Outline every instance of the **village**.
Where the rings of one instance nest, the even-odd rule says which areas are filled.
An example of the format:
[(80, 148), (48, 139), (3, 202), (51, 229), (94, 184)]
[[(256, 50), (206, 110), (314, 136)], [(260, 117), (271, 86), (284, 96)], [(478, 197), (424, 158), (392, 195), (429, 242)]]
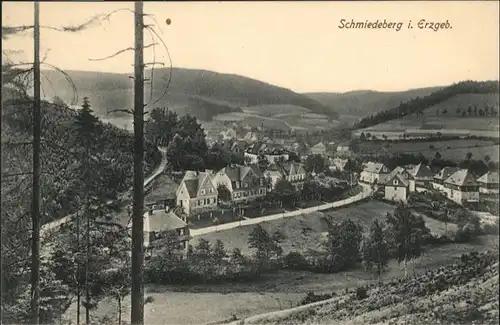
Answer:
[[(192, 239), (191, 232), (202, 234), (199, 229), (218, 229), (216, 225), (231, 223), (241, 227), (241, 220), (256, 219), (266, 220), (266, 216), (280, 214), (284, 217), (301, 209), (345, 199), (346, 194), (352, 197), (363, 192), (373, 199), (394, 204), (407, 203), (411, 193), (440, 193), (446, 199), (473, 210), (481, 202), (495, 201), (499, 192), (499, 173), (490, 171), (480, 174), (458, 167), (444, 167), (434, 172), (428, 165), (424, 164), (398, 166), (392, 169), (379, 162), (360, 160), (351, 141), (333, 142), (319, 142), (312, 146), (297, 142), (271, 139), (249, 131), (239, 138), (233, 127), (218, 134), (217, 141), (207, 135), (207, 141), (213, 147), (220, 147), (242, 156), (243, 164), (232, 164), (219, 170), (172, 172), (168, 182), (169, 193), (162, 197), (154, 194), (158, 189), (153, 187), (146, 198), (145, 229), (145, 246), (150, 257), (155, 252), (161, 252), (165, 237), (178, 242), (179, 253), (184, 256)], [(325, 188), (337, 188), (336, 194), (326, 199), (320, 194), (320, 200), (314, 197), (314, 191), (321, 192)], [(316, 185), (311, 198), (304, 191), (304, 183)], [(314, 161), (322, 161), (318, 171)], [(165, 188), (158, 191), (164, 193)]]

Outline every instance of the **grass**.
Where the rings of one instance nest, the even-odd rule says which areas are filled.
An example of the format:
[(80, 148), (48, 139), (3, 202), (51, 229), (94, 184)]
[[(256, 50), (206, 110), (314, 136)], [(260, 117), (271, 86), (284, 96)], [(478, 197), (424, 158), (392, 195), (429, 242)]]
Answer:
[(280, 104), (276, 105), (262, 105), (245, 107), (244, 110), (247, 113), (265, 116), (274, 116), (280, 114), (296, 114), (309, 113), (312, 111), (304, 107), (300, 106), (285, 104)]
[[(489, 155), (493, 161), (498, 161), (499, 151), (499, 145), (495, 145), (493, 141), (485, 140), (470, 140), (465, 139), (461, 140), (436, 141), (422, 142), (415, 141), (393, 142), (387, 142), (391, 146), (388, 148), (384, 148), (384, 143), (380, 142), (376, 142), (366, 141), (360, 144), (360, 150), (370, 153), (378, 153), (382, 151), (386, 151), (392, 153), (410, 153), (417, 154), (421, 153), (428, 158), (431, 159), (435, 157), (436, 152), (439, 152), (444, 159), (450, 159), (456, 161), (464, 160), (468, 152), (473, 153), (473, 159), (483, 159), (485, 155)], [(433, 149), (429, 147), (433, 145)]]
[[(281, 271), (269, 274), (258, 282), (243, 284), (205, 285), (179, 287), (163, 286), (147, 287), (145, 296), (152, 296), (155, 301), (145, 306), (145, 324), (200, 324), (230, 319), (234, 313), (238, 318), (289, 308), (298, 304), (307, 292), (323, 293), (340, 292), (346, 288), (350, 289), (376, 281), (375, 276), (362, 270), (355, 270), (333, 274), (321, 274), (298, 271)], [(477, 242), (465, 244), (450, 244), (436, 247), (426, 252), (415, 263), (415, 272), (420, 275), (427, 270), (455, 261), (461, 254), (475, 250), (481, 251), (498, 244), (498, 236), (481, 236)], [(402, 266), (395, 261), (390, 261), (388, 271), (382, 275), (384, 280), (396, 277), (402, 277), (404, 273)], [(97, 311), (93, 311), (92, 315), (113, 315), (116, 311), (116, 302), (106, 301), (100, 305)], [(125, 308), (129, 310), (130, 300), (128, 296), (125, 300)], [(68, 313), (74, 319), (75, 309), (73, 305)], [(123, 315), (123, 319), (128, 321), (130, 317), (128, 312)], [(413, 263), (409, 263), (410, 275), (413, 271)]]
[[(304, 252), (310, 249), (318, 249), (326, 235), (328, 227), (325, 217), (329, 217), (338, 222), (349, 218), (356, 222), (360, 223), (367, 229), (374, 218), (384, 219), (387, 212), (392, 212), (395, 208), (391, 205), (377, 201), (369, 201), (333, 211), (323, 213), (319, 212), (315, 213), (261, 223), (259, 224), (267, 231), (271, 233), (278, 230), (284, 234), (286, 238), (282, 245), (285, 254), (291, 251), (299, 251)], [(231, 250), (235, 248), (240, 248), (243, 254), (247, 254), (251, 253), (247, 243), (248, 237), (250, 233), (253, 229), (255, 225), (250, 225), (202, 235), (201, 237), (213, 243), (218, 239), (222, 241), (227, 249)], [(199, 237), (192, 238), (191, 244), (196, 244)]]

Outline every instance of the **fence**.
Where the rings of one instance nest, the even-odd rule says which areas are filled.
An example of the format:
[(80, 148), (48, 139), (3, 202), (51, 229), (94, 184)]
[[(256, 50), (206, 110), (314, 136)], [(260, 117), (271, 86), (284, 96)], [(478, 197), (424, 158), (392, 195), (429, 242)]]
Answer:
[(356, 195), (346, 199), (334, 202), (303, 209), (271, 215), (239, 221), (197, 229), (190, 229), (190, 233), (193, 237), (213, 232), (221, 231), (249, 225), (256, 224), (266, 221), (276, 220), (294, 216), (308, 214), (314, 212), (327, 210), (351, 204), (362, 200), (368, 197), (373, 193), (366, 187), (364, 191)]

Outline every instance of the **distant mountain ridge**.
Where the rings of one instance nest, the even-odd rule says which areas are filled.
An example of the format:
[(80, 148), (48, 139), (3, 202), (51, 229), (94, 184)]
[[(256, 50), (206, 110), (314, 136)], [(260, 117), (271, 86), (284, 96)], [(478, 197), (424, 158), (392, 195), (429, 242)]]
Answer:
[[(307, 108), (315, 113), (324, 114), (334, 118), (339, 115), (328, 106), (301, 94), (296, 93), (291, 90), (239, 75), (219, 73), (206, 70), (178, 68), (162, 68), (154, 70), (153, 81), (146, 84), (145, 88), (145, 102), (155, 102), (154, 106), (165, 106), (176, 111), (181, 114), (189, 113), (203, 120), (211, 120), (215, 115), (232, 112), (241, 112), (243, 108), (248, 106), (263, 105), (290, 104)], [(79, 103), (85, 97), (89, 98), (96, 112), (103, 114), (110, 110), (125, 109), (131, 109), (133, 101), (133, 83), (128, 74), (94, 72), (82, 71), (66, 71), (78, 92)], [(57, 96), (69, 104), (74, 98), (73, 89), (65, 76), (54, 70), (43, 71), (44, 76), (42, 84), (47, 93)], [(151, 69), (145, 72), (146, 78), (151, 78)], [(164, 93), (168, 85), (168, 93)]]
[(356, 90), (343, 93), (333, 92), (312, 92), (303, 94), (331, 108), (340, 114), (351, 115), (361, 117), (365, 116), (398, 106), (402, 102), (407, 101), (416, 97), (423, 97), (445, 87), (439, 86), (434, 87), (419, 88), (402, 91), (386, 92), (367, 90)]

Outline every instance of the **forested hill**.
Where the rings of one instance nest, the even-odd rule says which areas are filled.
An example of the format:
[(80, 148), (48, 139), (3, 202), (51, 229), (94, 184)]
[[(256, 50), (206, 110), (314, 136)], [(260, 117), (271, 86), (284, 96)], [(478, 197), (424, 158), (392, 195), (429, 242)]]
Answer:
[(316, 100), (325, 105), (331, 107), (337, 112), (342, 115), (349, 115), (362, 117), (377, 113), (384, 110), (389, 109), (409, 100), (416, 97), (424, 97), (444, 87), (431, 87), (429, 88), (420, 88), (403, 91), (388, 92), (384, 92), (369, 90), (363, 90), (351, 91), (343, 93), (320, 92), (310, 93), (304, 93), (304, 95)]
[(418, 97), (401, 103), (396, 107), (365, 117), (354, 126), (355, 129), (367, 128), (372, 126), (409, 115), (423, 113), (424, 110), (440, 103), (460, 94), (489, 94), (493, 93), (498, 94), (500, 89), (498, 81), (486, 81), (482, 82), (476, 81), (463, 81), (438, 90), (425, 97)]
[[(240, 111), (245, 107), (259, 105), (290, 104), (307, 108), (315, 113), (324, 114), (334, 118), (338, 116), (331, 108), (315, 100), (287, 89), (249, 78), (237, 75), (219, 73), (205, 70), (177, 68), (154, 69), (153, 82), (146, 85), (145, 97), (147, 103), (152, 95), (154, 106), (167, 107), (182, 115), (188, 113), (200, 119), (209, 120), (218, 114)], [(98, 114), (105, 114), (107, 110), (125, 109), (130, 108), (133, 102), (133, 84), (128, 74), (105, 73), (82, 71), (66, 71), (78, 90), (78, 98), (88, 97), (91, 101)], [(43, 71), (44, 77), (43, 85), (49, 96), (57, 96), (70, 103), (74, 96), (73, 89), (65, 76), (58, 72), (51, 70)], [(151, 69), (145, 73), (147, 78), (151, 78)], [(168, 87), (168, 96), (164, 93)], [(151, 84), (153, 88), (151, 93)]]

